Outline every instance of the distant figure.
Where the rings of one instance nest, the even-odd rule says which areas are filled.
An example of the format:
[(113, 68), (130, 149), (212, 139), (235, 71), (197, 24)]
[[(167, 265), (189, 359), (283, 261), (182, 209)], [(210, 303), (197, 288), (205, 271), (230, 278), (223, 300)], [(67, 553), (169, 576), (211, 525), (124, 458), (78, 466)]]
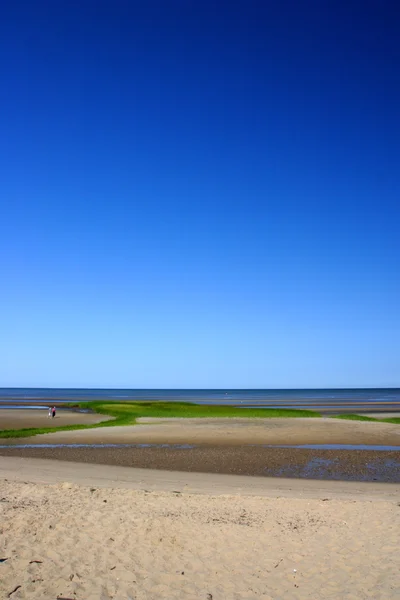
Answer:
[(51, 418), (52, 416), (52, 409), (53, 408), (49, 407), (48, 412), (48, 418)]
[(51, 411), (52, 417), (53, 418), (55, 418), (56, 414), (56, 408), (54, 405)]

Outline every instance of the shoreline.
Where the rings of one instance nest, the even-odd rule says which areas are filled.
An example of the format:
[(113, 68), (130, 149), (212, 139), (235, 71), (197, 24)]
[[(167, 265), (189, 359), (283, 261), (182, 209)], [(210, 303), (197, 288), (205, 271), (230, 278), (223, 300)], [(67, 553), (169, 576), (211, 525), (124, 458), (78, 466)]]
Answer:
[[(199, 400), (202, 406), (223, 406), (244, 409), (248, 408), (273, 409), (300, 409), (313, 410), (327, 416), (334, 416), (338, 414), (355, 413), (355, 414), (377, 416), (377, 418), (384, 418), (390, 416), (400, 417), (400, 400), (366, 401), (354, 402), (349, 397), (348, 402), (330, 402), (325, 399), (311, 401), (307, 399), (302, 400), (268, 401), (255, 402), (249, 399), (244, 402), (235, 402), (229, 403), (207, 402), (201, 399), (194, 400), (176, 399), (168, 400), (172, 402), (187, 402), (194, 405)], [(35, 399), (22, 399), (0, 397), (0, 411), (3, 405), (14, 406), (18, 411), (20, 406), (34, 407), (39, 406), (43, 408), (55, 404), (58, 408), (77, 409), (81, 403), (88, 404), (98, 402), (113, 404), (124, 404), (120, 399), (104, 399), (70, 398), (52, 397), (54, 398), (39, 397)], [(164, 398), (144, 400), (144, 402), (165, 402)], [(143, 400), (131, 398), (125, 400), (126, 403), (139, 402)]]

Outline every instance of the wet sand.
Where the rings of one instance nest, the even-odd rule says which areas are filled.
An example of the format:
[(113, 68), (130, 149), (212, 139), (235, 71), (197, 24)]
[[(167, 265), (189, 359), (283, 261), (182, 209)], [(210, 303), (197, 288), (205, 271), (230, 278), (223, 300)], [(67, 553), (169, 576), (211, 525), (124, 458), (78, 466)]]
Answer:
[(214, 446), (254, 444), (271, 444), (275, 445), (288, 444), (359, 444), (400, 446), (400, 425), (376, 422), (350, 421), (328, 418), (282, 418), (260, 419), (237, 418), (229, 419), (224, 418), (214, 419), (159, 419), (143, 418), (138, 421), (140, 425), (59, 432), (15, 440), (1, 440), (5, 443), (54, 444), (96, 444), (111, 443), (115, 444), (154, 443), (187, 444), (210, 445)]
[(24, 600), (67, 598), (90, 600), (181, 600), (276, 600), (280, 599), (311, 600), (318, 598), (349, 600), (394, 600), (400, 597), (398, 539), (400, 527), (399, 485), (291, 480), (146, 470), (28, 459), (4, 458), (0, 462), (0, 506), (2, 535), (0, 597)]
[[(265, 476), (370, 481), (400, 481), (400, 426), (394, 424), (321, 418), (299, 419), (159, 419), (142, 418), (139, 425), (59, 432), (26, 438), (0, 439), (0, 455), (41, 458), (50, 458), (54, 460), (178, 471)], [(372, 449), (356, 450), (279, 448), (278, 445), (293, 445), (316, 444), (359, 444), (372, 446)], [(391, 450), (374, 450), (373, 446), (391, 446)], [(101, 447), (108, 444), (122, 444), (124, 447)], [(45, 448), (40, 446), (50, 444), (64, 447)], [(27, 448), (12, 447), (24, 444), (31, 446)], [(138, 447), (142, 444), (150, 444), (154, 447)], [(73, 447), (74, 443), (85, 447)], [(89, 447), (94, 444), (100, 447)], [(159, 447), (166, 444), (170, 447)]]
[(171, 447), (105, 447), (101, 448), (79, 447), (46, 448), (34, 447), (21, 449), (12, 447), (0, 448), (0, 457), (24, 457), (83, 463), (163, 470), (189, 472), (243, 475), (252, 476), (307, 478), (361, 481), (400, 482), (400, 451), (350, 450), (321, 450), (282, 448), (268, 448), (260, 446), (225, 446), (200, 446), (191, 448)]
[(54, 427), (60, 427), (65, 425), (84, 424), (94, 424), (111, 419), (108, 417), (92, 413), (84, 413), (66, 409), (58, 410), (55, 418), (48, 418), (48, 409), (43, 410), (39, 409), (0, 409), (0, 430), (31, 428)]

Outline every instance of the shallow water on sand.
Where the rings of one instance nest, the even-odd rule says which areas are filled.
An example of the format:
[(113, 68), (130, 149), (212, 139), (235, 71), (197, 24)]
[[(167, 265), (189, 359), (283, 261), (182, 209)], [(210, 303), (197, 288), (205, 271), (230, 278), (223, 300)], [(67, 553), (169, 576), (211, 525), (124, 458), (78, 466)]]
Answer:
[[(142, 443), (126, 444), (120, 443), (88, 444), (71, 443), (69, 444), (26, 444), (0, 445), (0, 448), (17, 448), (21, 449), (28, 448), (99, 448), (164, 448), (187, 449), (198, 447), (196, 444), (179, 444), (157, 443)], [(359, 450), (363, 451), (367, 450), (374, 451), (398, 451), (400, 457), (400, 446), (380, 445), (361, 445), (339, 444), (315, 444), (293, 445), (268, 445), (264, 444), (256, 445), (247, 445), (254, 447), (275, 448), (311, 449), (322, 450)]]
[(264, 445), (264, 447), (272, 448), (277, 447), (284, 448), (305, 449), (328, 450), (360, 450), (383, 451), (400, 451), (400, 446), (384, 445), (373, 445), (361, 444), (357, 445), (349, 444), (313, 444), (291, 445)]
[(341, 448), (299, 447), (254, 445), (230, 446), (207, 446), (184, 444), (34, 444), (0, 445), (0, 455), (96, 463), (131, 467), (161, 469), (176, 471), (190, 471), (293, 478), (358, 481), (400, 482), (400, 448), (391, 446), (379, 447), (379, 451), (375, 452), (376, 446), (349, 446)]
[(274, 475), (280, 477), (292, 477), (310, 479), (324, 479), (348, 481), (361, 481), (398, 482), (400, 479), (400, 462), (392, 459), (374, 460), (368, 462), (364, 473), (352, 473), (341, 467), (339, 458), (330, 459), (318, 457), (314, 457), (305, 465), (299, 468), (298, 465), (289, 464), (276, 470)]

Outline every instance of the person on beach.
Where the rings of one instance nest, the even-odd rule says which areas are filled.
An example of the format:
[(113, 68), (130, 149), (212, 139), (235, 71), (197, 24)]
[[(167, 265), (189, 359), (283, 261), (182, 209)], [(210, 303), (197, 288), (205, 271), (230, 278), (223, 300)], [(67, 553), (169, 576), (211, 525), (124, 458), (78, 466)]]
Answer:
[(54, 405), (51, 411), (52, 417), (53, 418), (55, 418), (56, 414), (56, 408)]
[(48, 418), (51, 418), (52, 416), (52, 409), (53, 408), (49, 407), (48, 412)]

